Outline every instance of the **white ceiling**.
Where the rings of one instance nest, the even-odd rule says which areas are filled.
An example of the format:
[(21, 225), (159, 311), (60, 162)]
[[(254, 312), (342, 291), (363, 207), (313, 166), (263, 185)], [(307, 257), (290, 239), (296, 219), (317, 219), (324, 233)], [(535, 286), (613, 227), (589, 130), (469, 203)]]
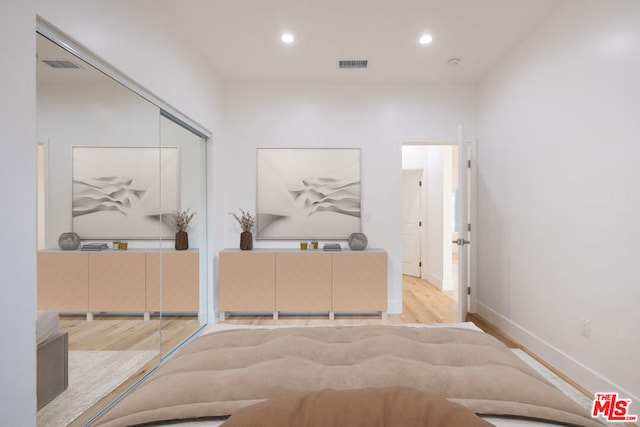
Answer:
[[(140, 0), (155, 19), (207, 58), (222, 81), (354, 82), (474, 82), (482, 78), (493, 65), (507, 54), (563, 0), (186, 0)], [(365, 70), (337, 70), (337, 59), (369, 59), (369, 67)], [(279, 40), (283, 31), (291, 31), (297, 40), (291, 45), (285, 45)], [(433, 42), (426, 46), (418, 45), (418, 38), (423, 32), (433, 35)], [(459, 57), (462, 63), (454, 67), (447, 64), (448, 59)]]
[[(483, 78), (486, 73), (564, 0), (137, 0), (129, 5), (143, 8), (148, 15), (147, 25), (158, 25), (205, 58), (222, 81), (280, 82), (374, 82), (397, 83), (432, 82), (475, 82)], [(38, 64), (39, 81), (87, 81), (105, 77), (92, 71), (88, 65), (82, 63), (83, 70), (54, 70), (43, 64)], [(73, 58), (51, 43), (38, 40), (38, 54), (40, 58), (56, 59)], [(369, 59), (367, 70), (338, 70), (338, 59)], [(292, 32), (297, 40), (291, 45), (282, 44), (280, 37), (284, 31)], [(422, 46), (417, 42), (422, 33), (430, 33), (434, 39), (430, 45)], [(459, 66), (451, 66), (447, 61), (453, 58), (460, 58)]]

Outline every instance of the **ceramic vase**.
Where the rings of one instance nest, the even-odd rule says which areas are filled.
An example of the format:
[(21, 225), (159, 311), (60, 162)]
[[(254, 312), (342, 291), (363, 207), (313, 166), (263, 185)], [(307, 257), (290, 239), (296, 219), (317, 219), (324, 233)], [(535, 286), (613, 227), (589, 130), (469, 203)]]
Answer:
[(240, 236), (240, 249), (243, 250), (249, 250), (253, 249), (253, 237), (251, 232), (247, 231), (243, 231)]
[(189, 245), (188, 238), (188, 233), (184, 231), (179, 231), (176, 233), (175, 240), (175, 249), (178, 250), (184, 250), (188, 249)]
[(80, 238), (77, 233), (73, 232), (65, 232), (60, 235), (58, 241), (59, 247), (63, 250), (74, 250), (78, 248), (80, 244)]
[(348, 243), (351, 250), (363, 250), (367, 247), (368, 241), (367, 236), (363, 233), (353, 233), (349, 236)]

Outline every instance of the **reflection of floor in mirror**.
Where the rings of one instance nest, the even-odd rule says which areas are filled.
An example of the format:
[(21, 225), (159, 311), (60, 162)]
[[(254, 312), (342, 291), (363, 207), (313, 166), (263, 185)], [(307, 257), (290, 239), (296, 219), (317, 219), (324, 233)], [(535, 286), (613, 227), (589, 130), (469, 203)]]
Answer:
[(37, 427), (64, 427), (81, 415), (121, 384), (137, 374), (155, 358), (157, 361), (158, 350), (148, 351), (131, 350), (127, 351), (68, 351), (68, 388), (37, 412)]
[[(170, 316), (159, 318), (152, 317), (150, 321), (144, 321), (142, 316), (95, 316), (93, 321), (87, 321), (85, 315), (60, 315), (59, 322), (60, 332), (69, 332), (69, 351), (133, 351), (148, 350), (157, 351), (162, 348), (162, 354), (166, 354), (200, 327), (197, 316)], [(137, 373), (98, 402), (68, 426), (81, 426), (127, 388), (149, 371), (158, 363), (160, 358), (156, 357), (140, 369)], [(159, 342), (162, 336), (162, 347)]]
[[(162, 352), (166, 353), (199, 328), (199, 322), (196, 316), (174, 316), (159, 318), (152, 317), (150, 321), (144, 321), (141, 316), (95, 316), (93, 321), (86, 321), (85, 315), (60, 315), (59, 324), (61, 332), (69, 332), (69, 350), (105, 351), (118, 350), (160, 350), (160, 335), (162, 339)], [(163, 332), (159, 334), (160, 328)]]

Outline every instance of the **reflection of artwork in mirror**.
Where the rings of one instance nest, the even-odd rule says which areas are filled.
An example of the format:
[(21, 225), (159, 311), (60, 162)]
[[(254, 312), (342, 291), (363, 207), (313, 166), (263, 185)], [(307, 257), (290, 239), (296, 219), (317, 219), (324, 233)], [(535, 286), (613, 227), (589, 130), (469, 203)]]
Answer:
[(175, 233), (172, 222), (173, 216), (179, 207), (179, 147), (79, 147), (72, 147), (73, 156), (72, 214), (73, 230), (84, 239), (111, 239), (115, 238), (140, 239), (173, 238)]
[(360, 149), (269, 149), (259, 148), (257, 156), (257, 222), (256, 227), (258, 239), (346, 239), (351, 233), (360, 231)]

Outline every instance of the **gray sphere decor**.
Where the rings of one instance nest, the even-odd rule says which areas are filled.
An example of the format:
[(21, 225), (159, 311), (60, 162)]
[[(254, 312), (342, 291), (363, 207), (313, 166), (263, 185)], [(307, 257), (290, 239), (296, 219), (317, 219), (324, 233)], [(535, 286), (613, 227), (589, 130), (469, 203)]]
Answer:
[(77, 233), (73, 232), (65, 232), (60, 235), (58, 241), (59, 247), (63, 250), (74, 250), (78, 248), (80, 244), (80, 238)]
[(363, 233), (352, 233), (348, 239), (348, 244), (351, 250), (363, 250), (367, 247), (368, 241), (367, 236)]

